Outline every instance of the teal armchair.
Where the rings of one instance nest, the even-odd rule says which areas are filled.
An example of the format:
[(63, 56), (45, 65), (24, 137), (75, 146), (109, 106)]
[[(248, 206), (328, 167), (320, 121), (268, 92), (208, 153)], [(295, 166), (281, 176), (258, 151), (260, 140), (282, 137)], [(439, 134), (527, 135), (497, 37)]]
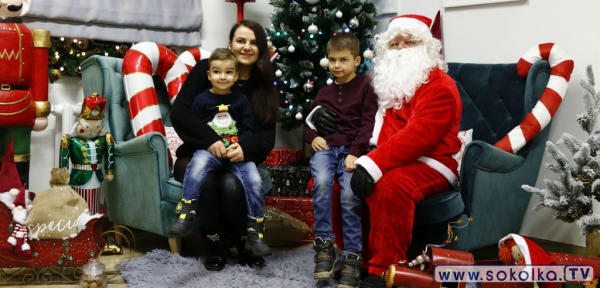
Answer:
[(473, 141), (466, 146), (461, 166), (459, 187), (454, 191), (449, 191), (429, 197), (417, 205), (410, 254), (420, 250), (428, 243), (439, 244), (446, 240), (447, 223), (460, 219), (466, 222), (471, 217), (473, 222), (461, 229), (454, 229), (454, 233), (458, 238), (458, 242), (452, 242), (448, 248), (468, 251), (495, 244), (503, 237), (510, 233), (518, 233), (531, 196), (520, 187), (524, 184), (534, 186), (538, 176), (551, 124), (547, 125), (541, 132), (516, 154), (507, 153), (493, 146), (499, 140), (521, 122), (532, 109), (544, 91), (550, 76), (550, 65), (545, 61), (539, 61), (534, 64), (526, 78), (517, 77), (516, 64), (477, 64), (449, 63), (449, 74), (456, 82), (463, 104), (462, 120), (460, 126), (461, 131), (473, 129)]

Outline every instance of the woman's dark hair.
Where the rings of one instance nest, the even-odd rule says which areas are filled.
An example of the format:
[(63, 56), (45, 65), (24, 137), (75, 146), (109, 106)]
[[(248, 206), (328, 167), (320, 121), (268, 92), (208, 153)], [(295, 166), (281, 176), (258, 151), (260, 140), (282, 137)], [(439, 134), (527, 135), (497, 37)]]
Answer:
[(258, 59), (253, 66), (251, 78), (253, 78), (256, 84), (256, 88), (252, 96), (252, 109), (255, 122), (262, 124), (273, 124), (279, 119), (280, 113), (278, 99), (274, 87), (273, 69), (270, 62), (268, 45), (266, 35), (262, 26), (257, 22), (250, 20), (242, 20), (235, 24), (230, 31), (229, 37), (229, 41), (233, 42), (234, 35), (237, 29), (242, 26), (248, 28), (254, 32), (256, 40), (256, 44), (259, 51)]

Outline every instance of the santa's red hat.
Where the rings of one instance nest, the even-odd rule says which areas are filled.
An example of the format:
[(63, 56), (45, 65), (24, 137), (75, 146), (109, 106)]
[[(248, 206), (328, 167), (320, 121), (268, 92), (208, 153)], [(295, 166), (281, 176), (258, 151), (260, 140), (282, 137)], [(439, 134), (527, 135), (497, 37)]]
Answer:
[(15, 199), (13, 203), (14, 207), (22, 206), (23, 208), (27, 208), (26, 199), (26, 192), (25, 185), (23, 185), (20, 190)]
[(4, 157), (2, 165), (0, 169), (0, 193), (8, 192), (9, 190), (14, 188), (18, 189), (21, 185), (20, 178), (14, 160), (14, 153), (13, 140), (14, 139), (10, 138)]
[(509, 239), (513, 239), (520, 250), (525, 260), (525, 264), (530, 265), (547, 265), (556, 264), (555, 258), (553, 258), (542, 248), (539, 245), (525, 237), (515, 234), (510, 234), (499, 241), (498, 246), (504, 245), (505, 241)]
[(406, 14), (408, 15), (403, 15), (397, 16), (391, 19), (388, 27), (387, 32), (395, 29), (404, 29), (411, 30), (416, 28), (419, 29), (424, 29), (428, 30), (431, 25), (432, 21), (430, 18), (420, 15), (410, 14)]

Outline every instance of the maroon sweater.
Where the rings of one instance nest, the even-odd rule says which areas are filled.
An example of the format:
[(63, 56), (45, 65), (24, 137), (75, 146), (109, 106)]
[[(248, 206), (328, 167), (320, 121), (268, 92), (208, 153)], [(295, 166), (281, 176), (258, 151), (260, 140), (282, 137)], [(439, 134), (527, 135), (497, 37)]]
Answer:
[[(326, 86), (320, 89), (311, 107), (311, 111), (318, 106), (323, 106), (333, 111), (338, 115), (337, 122), (337, 131), (333, 134), (323, 137), (329, 145), (333, 146), (350, 145), (350, 149), (349, 154), (358, 157), (365, 155), (368, 149), (374, 126), (375, 116), (378, 106), (377, 101), (377, 97), (368, 78), (358, 75), (347, 83), (339, 85), (337, 83)], [(304, 138), (306, 142), (310, 144), (315, 138), (319, 136), (315, 130), (313, 130), (305, 124), (304, 127)]]

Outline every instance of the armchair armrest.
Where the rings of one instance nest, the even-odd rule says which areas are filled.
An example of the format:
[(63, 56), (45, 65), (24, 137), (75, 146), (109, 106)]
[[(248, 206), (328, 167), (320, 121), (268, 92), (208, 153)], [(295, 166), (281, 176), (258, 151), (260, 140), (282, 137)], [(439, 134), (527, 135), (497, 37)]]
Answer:
[[(509, 153), (495, 147), (495, 146), (479, 140), (474, 140), (465, 149), (465, 159), (467, 154), (469, 157), (468, 161), (475, 161), (474, 165), (480, 169), (502, 173), (506, 173), (518, 168), (519, 166), (524, 164), (525, 158), (519, 155)], [(461, 170), (461, 176), (464, 169), (465, 165)]]
[(107, 183), (104, 191), (108, 207), (110, 220), (117, 223), (160, 234), (162, 235), (160, 205), (165, 182), (169, 179), (169, 170), (167, 154), (167, 145), (165, 137), (159, 133), (152, 132), (115, 145), (115, 161), (118, 165), (115, 170), (115, 179)]

